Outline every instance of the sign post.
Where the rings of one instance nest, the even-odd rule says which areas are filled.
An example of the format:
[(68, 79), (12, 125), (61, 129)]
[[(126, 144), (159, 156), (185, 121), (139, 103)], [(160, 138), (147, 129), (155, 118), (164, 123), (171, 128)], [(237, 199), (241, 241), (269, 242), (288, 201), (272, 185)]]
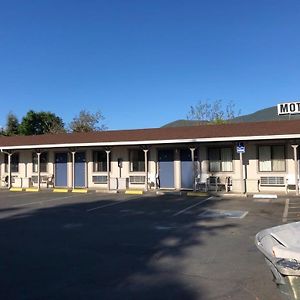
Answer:
[(298, 173), (298, 164), (297, 151), (298, 145), (292, 145), (294, 156), (294, 167), (295, 181), (295, 185), (296, 195), (299, 195), (299, 190)]
[(244, 171), (243, 173), (243, 153), (245, 153), (245, 148), (244, 143), (239, 142), (236, 148), (238, 155), (239, 153), (240, 163), (240, 182), (241, 194), (244, 194), (245, 192)]

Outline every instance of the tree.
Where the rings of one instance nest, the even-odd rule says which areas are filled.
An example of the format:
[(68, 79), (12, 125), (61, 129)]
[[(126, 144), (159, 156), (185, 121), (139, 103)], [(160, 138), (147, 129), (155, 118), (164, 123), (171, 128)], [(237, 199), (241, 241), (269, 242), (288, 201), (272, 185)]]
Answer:
[(18, 135), (19, 133), (19, 125), (20, 125), (17, 117), (11, 112), (9, 112), (7, 116), (6, 122), (6, 126), (4, 132), (5, 135), (9, 136)]
[(72, 121), (69, 125), (70, 131), (75, 132), (88, 132), (105, 130), (108, 128), (102, 123), (104, 119), (104, 118), (101, 112), (100, 111), (93, 113), (89, 112), (85, 110), (80, 110), (79, 115), (74, 117)]
[(36, 112), (32, 110), (31, 110), (27, 112), (26, 116), (24, 116), (20, 125), (20, 134), (25, 135), (37, 135), (49, 133), (56, 133), (65, 132), (64, 125), (64, 124), (61, 118), (50, 112)]
[(0, 127), (0, 136), (1, 136), (5, 135), (5, 131), (3, 127)]
[(188, 120), (207, 121), (211, 123), (224, 123), (229, 121), (239, 115), (240, 115), (240, 110), (236, 113), (235, 104), (230, 100), (224, 107), (222, 100), (216, 100), (211, 103), (207, 101), (204, 102), (200, 101), (195, 105), (190, 107), (187, 117)]

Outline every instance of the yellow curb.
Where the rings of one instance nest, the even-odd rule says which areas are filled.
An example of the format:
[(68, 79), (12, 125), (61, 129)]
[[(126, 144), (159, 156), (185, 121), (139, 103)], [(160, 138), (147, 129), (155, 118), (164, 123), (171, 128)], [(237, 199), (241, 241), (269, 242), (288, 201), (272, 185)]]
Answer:
[(39, 192), (39, 189), (37, 188), (26, 188), (25, 191), (28, 192)]
[(204, 192), (187, 192), (187, 196), (208, 196), (208, 194)]
[(74, 189), (73, 188), (72, 193), (87, 193), (88, 191), (88, 190), (83, 188), (81, 189)]
[(125, 194), (138, 195), (142, 195), (143, 194), (143, 190), (127, 190), (126, 189)]
[(13, 192), (22, 192), (23, 190), (23, 188), (12, 187), (11, 189), (10, 187), (10, 191)]
[(60, 188), (55, 188), (54, 187), (53, 192), (60, 193), (66, 193), (70, 191), (68, 189)]

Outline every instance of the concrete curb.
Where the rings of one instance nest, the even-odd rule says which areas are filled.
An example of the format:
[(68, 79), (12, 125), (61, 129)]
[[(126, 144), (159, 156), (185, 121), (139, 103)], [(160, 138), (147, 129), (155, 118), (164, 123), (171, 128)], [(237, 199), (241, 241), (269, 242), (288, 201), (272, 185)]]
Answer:
[(141, 195), (145, 192), (142, 190), (127, 190), (126, 189), (125, 194), (134, 195)]
[(69, 189), (59, 188), (54, 188), (53, 191), (55, 193), (68, 193), (69, 191)]
[(187, 194), (187, 196), (198, 197), (208, 196), (208, 193), (204, 192), (187, 192), (186, 196)]
[(88, 189), (74, 189), (70, 192), (75, 193), (88, 193)]
[(37, 188), (26, 188), (25, 191), (28, 192), (38, 192), (41, 191)]
[(23, 190), (23, 188), (12, 187), (11, 189), (10, 187), (10, 191), (13, 192), (22, 192)]

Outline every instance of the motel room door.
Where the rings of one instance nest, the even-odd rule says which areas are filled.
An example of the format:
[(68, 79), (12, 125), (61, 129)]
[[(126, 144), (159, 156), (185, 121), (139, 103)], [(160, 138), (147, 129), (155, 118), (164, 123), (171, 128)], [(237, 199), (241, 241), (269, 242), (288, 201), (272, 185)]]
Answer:
[(193, 189), (194, 173), (193, 168), (193, 164), (191, 154), (191, 150), (189, 149), (181, 149), (180, 153), (181, 167), (181, 189)]
[(55, 156), (55, 186), (60, 187), (67, 187), (68, 185), (68, 172), (67, 168), (68, 160), (68, 153), (64, 152), (62, 153), (56, 153)]
[(159, 187), (162, 188), (174, 188), (174, 150), (167, 149), (169, 150), (159, 150), (158, 152), (159, 172), (159, 183), (160, 183)]
[(75, 178), (74, 179), (75, 187), (86, 187), (86, 159), (85, 152), (76, 152), (75, 155), (75, 159), (74, 174)]

